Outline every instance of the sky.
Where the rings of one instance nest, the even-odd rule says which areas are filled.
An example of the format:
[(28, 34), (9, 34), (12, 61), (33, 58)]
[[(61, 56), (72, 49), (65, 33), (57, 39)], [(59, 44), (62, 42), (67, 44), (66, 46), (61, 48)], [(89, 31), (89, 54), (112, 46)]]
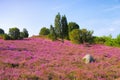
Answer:
[(68, 23), (69, 22), (75, 22), (80, 25), (80, 29), (85, 28), (89, 30), (93, 30), (94, 32), (93, 36), (94, 35), (97, 36), (101, 36), (106, 35), (107, 37), (110, 33), (113, 37), (116, 37), (119, 33), (120, 35), (120, 0), (0, 0), (0, 28), (4, 29), (7, 34), (9, 30), (9, 28), (16, 27), (17, 27), (22, 31), (23, 28), (26, 28), (31, 36), (34, 35), (38, 35), (42, 27), (46, 27), (49, 28), (51, 24), (54, 26), (54, 20), (59, 11), (61, 15), (66, 15)]

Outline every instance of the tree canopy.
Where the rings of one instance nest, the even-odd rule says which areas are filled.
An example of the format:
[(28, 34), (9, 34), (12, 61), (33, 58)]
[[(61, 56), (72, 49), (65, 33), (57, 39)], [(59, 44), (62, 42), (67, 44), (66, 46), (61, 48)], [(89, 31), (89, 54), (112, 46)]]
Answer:
[(4, 34), (4, 30), (0, 28), (0, 34)]
[(14, 27), (15, 28), (9, 28), (9, 36), (14, 40), (21, 38), (20, 37), (20, 30), (18, 28)]
[(48, 28), (44, 27), (42, 28), (41, 29), (39, 35), (47, 35), (51, 32), (50, 31)]

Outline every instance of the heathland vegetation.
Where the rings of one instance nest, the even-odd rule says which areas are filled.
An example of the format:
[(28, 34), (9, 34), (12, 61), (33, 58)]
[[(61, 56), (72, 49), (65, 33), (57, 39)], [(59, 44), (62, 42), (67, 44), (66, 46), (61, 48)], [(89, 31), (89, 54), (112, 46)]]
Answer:
[[(112, 38), (112, 36), (111, 35), (98, 37), (99, 36), (93, 36), (93, 31), (85, 29), (81, 29), (79, 25), (75, 22), (67, 22), (67, 18), (65, 15), (61, 16), (59, 12), (55, 17), (54, 25), (50, 25), (50, 28), (45, 27), (41, 28), (40, 33), (39, 31), (39, 36), (29, 37), (29, 35), (28, 31), (24, 28), (21, 32), (20, 29), (16, 27), (10, 28), (8, 34), (6, 34), (4, 30), (0, 28), (0, 76), (0, 80), (119, 80), (120, 78), (120, 48), (116, 48), (116, 47), (120, 47), (120, 33), (116, 38)], [(108, 47), (110, 46), (116, 46), (114, 47)], [(81, 45), (76, 45), (76, 44), (80, 44)], [(109, 46), (104, 46), (107, 45)]]
[[(51, 25), (50, 24), (50, 28), (44, 27), (41, 28), (39, 34), (39, 36), (43, 36), (52, 40), (53, 41), (57, 40), (61, 40), (63, 43), (65, 39), (68, 40), (69, 40), (74, 43), (77, 44), (103, 44), (109, 46), (111, 46), (120, 47), (120, 34), (117, 34), (119, 35), (115, 38), (112, 38), (112, 35), (104, 36), (93, 36), (94, 31), (92, 30), (88, 30), (84, 28), (82, 30), (80, 27), (76, 22), (67, 22), (67, 17), (64, 15), (60, 15), (60, 13), (59, 13), (55, 16), (54, 25), (55, 26)], [(19, 28), (15, 27), (14, 28), (10, 28), (9, 31), (9, 32), (10, 33), (6, 34), (3, 29), (0, 28), (0, 37), (4, 39), (5, 40), (18, 40), (26, 38), (30, 35), (29, 34), (27, 30), (27, 29), (24, 28), (23, 31), (20, 32)]]

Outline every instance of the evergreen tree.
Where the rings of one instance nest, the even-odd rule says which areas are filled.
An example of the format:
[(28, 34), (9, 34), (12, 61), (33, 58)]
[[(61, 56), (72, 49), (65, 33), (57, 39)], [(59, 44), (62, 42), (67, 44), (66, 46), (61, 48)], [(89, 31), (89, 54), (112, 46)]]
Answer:
[(4, 34), (4, 30), (0, 28), (0, 34)]
[(23, 28), (24, 38), (26, 38), (30, 35), (29, 34), (26, 28)]
[(61, 23), (61, 27), (62, 31), (61, 29), (62, 35), (61, 33), (62, 36), (62, 40), (64, 38), (68, 39), (68, 28), (67, 19), (65, 15), (63, 17), (62, 15)]
[(60, 13), (58, 13), (55, 18), (55, 23), (54, 21), (55, 26), (55, 30), (57, 37), (59, 37), (60, 39), (61, 35), (61, 17)]

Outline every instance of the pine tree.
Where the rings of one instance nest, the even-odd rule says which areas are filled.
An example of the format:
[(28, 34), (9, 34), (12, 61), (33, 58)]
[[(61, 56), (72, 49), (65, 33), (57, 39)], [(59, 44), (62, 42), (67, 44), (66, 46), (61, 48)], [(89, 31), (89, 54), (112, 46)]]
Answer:
[(58, 13), (55, 18), (55, 23), (54, 21), (55, 27), (55, 32), (58, 38), (59, 37), (60, 39), (61, 35), (61, 17), (60, 13)]
[(26, 28), (23, 28), (24, 38), (26, 38), (30, 35), (29, 34)]
[(61, 29), (62, 35), (61, 33), (62, 37), (63, 38), (69, 39), (68, 38), (68, 28), (67, 19), (65, 15), (63, 17), (62, 15), (61, 23), (61, 27), (62, 31)]

